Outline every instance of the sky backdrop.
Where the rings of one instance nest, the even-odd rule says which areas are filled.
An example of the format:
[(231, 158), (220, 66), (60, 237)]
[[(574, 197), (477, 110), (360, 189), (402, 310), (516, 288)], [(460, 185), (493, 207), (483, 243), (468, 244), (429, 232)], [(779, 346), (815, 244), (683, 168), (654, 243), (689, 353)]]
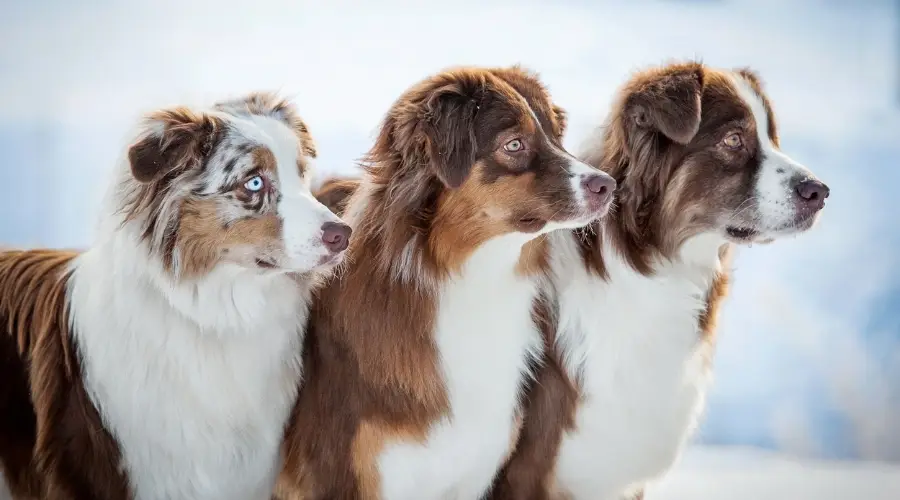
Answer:
[(319, 176), (354, 174), (356, 161), (367, 149), (383, 113), (407, 86), (447, 66), (523, 64), (540, 72), (556, 101), (571, 113), (567, 145), (575, 150), (591, 129), (600, 124), (616, 88), (636, 69), (673, 60), (696, 58), (718, 67), (751, 66), (761, 74), (778, 116), (783, 149), (822, 178), (833, 190), (820, 225), (810, 233), (777, 244), (740, 249), (733, 288), (720, 324), (715, 387), (699, 442), (760, 446), (800, 455), (900, 461), (900, 210), (897, 205), (900, 176), (900, 9), (893, 0), (603, 1), (599, 0), (355, 1), (256, 0), (252, 2), (196, 1), (35, 0), (3, 3), (0, 7), (0, 170), (7, 189), (0, 199), (0, 245), (83, 247), (89, 244), (103, 191), (140, 114), (169, 104), (206, 103), (253, 90), (278, 90), (293, 98), (320, 146)]

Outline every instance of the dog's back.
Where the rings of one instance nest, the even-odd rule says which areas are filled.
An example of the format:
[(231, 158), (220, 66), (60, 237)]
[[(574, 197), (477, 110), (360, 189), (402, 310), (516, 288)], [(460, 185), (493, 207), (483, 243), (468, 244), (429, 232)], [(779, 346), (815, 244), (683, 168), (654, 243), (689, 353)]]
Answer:
[(72, 252), (44, 250), (16, 251), (0, 251), (0, 351), (0, 409), (0, 457), (10, 492), (17, 497), (41, 497), (40, 482), (35, 472), (34, 454), (37, 438), (37, 420), (31, 396), (31, 383), (53, 383), (46, 370), (57, 369), (44, 361), (49, 353), (60, 366), (66, 366), (69, 360), (68, 342), (64, 335), (67, 330), (65, 287), (68, 276), (67, 268), (76, 254)]
[(72, 263), (78, 253), (63, 250), (0, 251), (0, 381), (0, 466), (13, 499), (66, 498), (124, 499), (129, 497), (128, 487), (120, 471), (118, 450), (86, 393), (82, 382), (79, 359), (71, 340), (67, 291)]

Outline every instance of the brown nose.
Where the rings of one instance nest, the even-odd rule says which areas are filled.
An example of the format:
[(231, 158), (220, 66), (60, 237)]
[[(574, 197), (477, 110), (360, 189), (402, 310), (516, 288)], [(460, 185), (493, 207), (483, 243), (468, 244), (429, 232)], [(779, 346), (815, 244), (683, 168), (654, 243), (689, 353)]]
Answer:
[(798, 196), (797, 199), (799, 204), (804, 207), (813, 210), (819, 210), (824, 207), (825, 199), (829, 196), (830, 191), (827, 185), (817, 180), (811, 179), (807, 179), (797, 184), (795, 190)]
[(351, 228), (346, 224), (334, 222), (325, 222), (322, 227), (322, 240), (326, 247), (332, 252), (337, 253), (343, 251), (348, 247), (351, 234)]
[(611, 201), (617, 184), (613, 178), (606, 174), (594, 174), (586, 176), (582, 181), (582, 185), (585, 190), (585, 195), (590, 205), (596, 207), (604, 205)]

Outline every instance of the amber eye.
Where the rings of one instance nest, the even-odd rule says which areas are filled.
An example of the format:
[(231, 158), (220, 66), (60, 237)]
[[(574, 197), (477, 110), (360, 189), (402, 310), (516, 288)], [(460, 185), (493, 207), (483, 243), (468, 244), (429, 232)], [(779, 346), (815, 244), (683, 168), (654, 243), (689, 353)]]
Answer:
[(731, 149), (737, 149), (743, 146), (743, 141), (740, 133), (735, 132), (726, 136), (723, 140), (723, 144), (727, 147)]
[(510, 141), (504, 145), (504, 149), (508, 152), (514, 153), (524, 150), (524, 143), (519, 139), (515, 139)]

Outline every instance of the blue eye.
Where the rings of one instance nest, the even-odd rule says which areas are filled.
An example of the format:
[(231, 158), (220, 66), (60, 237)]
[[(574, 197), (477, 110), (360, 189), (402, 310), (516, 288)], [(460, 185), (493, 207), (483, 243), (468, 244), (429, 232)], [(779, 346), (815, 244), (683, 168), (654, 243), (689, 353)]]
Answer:
[(244, 183), (244, 187), (249, 191), (254, 192), (259, 192), (264, 186), (264, 182), (261, 176), (255, 176)]

